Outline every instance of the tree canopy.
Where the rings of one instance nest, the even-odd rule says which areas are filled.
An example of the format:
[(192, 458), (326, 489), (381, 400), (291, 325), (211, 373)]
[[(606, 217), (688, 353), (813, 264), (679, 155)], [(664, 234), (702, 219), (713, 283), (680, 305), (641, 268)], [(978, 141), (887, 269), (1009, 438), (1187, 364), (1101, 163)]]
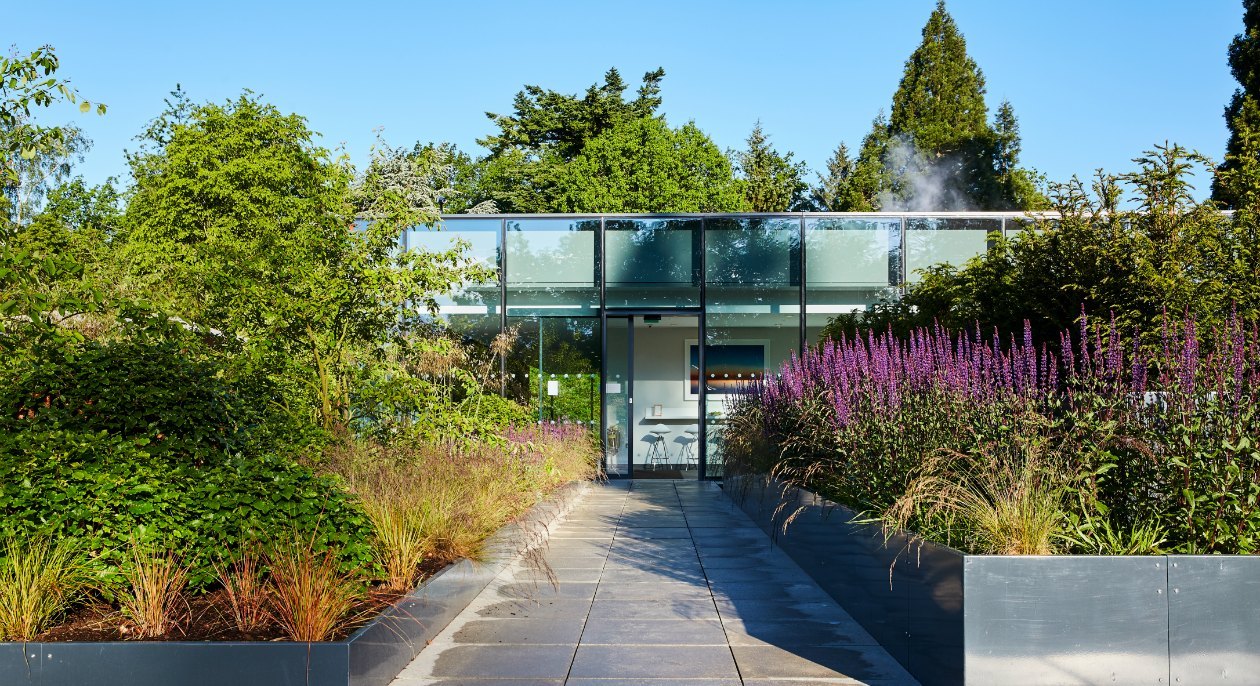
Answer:
[(1244, 14), (1244, 31), (1233, 39), (1228, 49), (1228, 62), (1233, 76), (1239, 84), (1224, 112), (1229, 134), (1224, 162), (1218, 167), (1218, 175), (1212, 187), (1213, 198), (1227, 207), (1236, 207), (1242, 200), (1242, 190), (1234, 173), (1246, 162), (1254, 163), (1256, 139), (1260, 134), (1260, 0), (1243, 0)]
[(738, 211), (742, 206), (741, 184), (733, 178), (730, 162), (710, 139), (691, 122), (673, 130), (662, 118), (644, 117), (623, 122), (589, 141), (578, 156), (564, 167), (557, 180), (556, 191), (559, 212), (705, 212)]
[(779, 212), (803, 209), (808, 185), (802, 180), (807, 170), (804, 163), (792, 163), (793, 153), (781, 154), (772, 147), (759, 120), (746, 140), (746, 149), (731, 153), (744, 185), (744, 210), (752, 212)]
[(1038, 176), (1018, 166), (1019, 142), (1017, 121), (1012, 105), (1004, 102), (990, 125), (985, 97), (985, 79), (978, 65), (967, 53), (965, 39), (945, 7), (944, 0), (939, 0), (923, 29), (921, 43), (907, 59), (903, 75), (893, 97), (890, 118), (878, 117), (864, 140), (844, 191), (830, 190), (830, 196), (844, 198), (838, 210), (861, 211), (877, 209), (950, 210), (993, 210), (1032, 209), (1045, 205), (1036, 188)]

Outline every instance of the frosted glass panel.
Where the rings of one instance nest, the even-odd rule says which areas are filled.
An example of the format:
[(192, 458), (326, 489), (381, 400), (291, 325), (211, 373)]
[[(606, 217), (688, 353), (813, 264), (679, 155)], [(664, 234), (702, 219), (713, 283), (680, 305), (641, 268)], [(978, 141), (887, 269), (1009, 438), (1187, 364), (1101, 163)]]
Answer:
[(1002, 220), (994, 218), (960, 219), (950, 218), (946, 219), (913, 219), (908, 222), (906, 241), (906, 261), (907, 281), (912, 283), (919, 280), (918, 271), (933, 265), (947, 262), (955, 266), (961, 266), (971, 258), (984, 253), (987, 249), (988, 233), (1001, 231)]

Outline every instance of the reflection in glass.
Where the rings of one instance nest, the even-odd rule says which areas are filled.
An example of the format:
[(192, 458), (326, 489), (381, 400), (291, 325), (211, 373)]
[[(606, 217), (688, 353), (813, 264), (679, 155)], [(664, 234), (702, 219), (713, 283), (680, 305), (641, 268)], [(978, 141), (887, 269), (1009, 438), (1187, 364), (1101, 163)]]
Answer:
[(495, 276), (483, 282), (457, 284), (451, 292), (438, 295), (439, 317), (452, 331), (468, 340), (487, 347), (500, 329), (500, 311), (499, 266), (501, 220), (482, 218), (448, 218), (433, 227), (420, 227), (409, 230), (403, 236), (403, 248), (428, 252), (445, 252), (463, 241), (466, 257), (476, 263), (493, 270)]
[[(738, 378), (732, 383), (728, 375), (748, 372), (762, 374), (775, 370), (799, 348), (800, 302), (800, 220), (780, 218), (721, 218), (706, 221), (706, 303), (705, 369), (706, 389), (713, 388), (716, 392), (706, 395), (706, 476), (722, 475), (722, 448), (720, 440), (726, 395), (721, 391), (737, 390), (741, 384)], [(723, 361), (724, 350), (737, 351), (742, 361), (759, 358), (763, 367), (758, 370), (741, 368), (732, 372)]]
[(701, 221), (697, 219), (609, 219), (605, 225), (605, 249), (606, 271), (605, 298), (607, 307), (699, 307)]
[(1002, 231), (1002, 218), (916, 218), (908, 219), (906, 235), (906, 263), (907, 281), (911, 283), (918, 281), (918, 272), (933, 265), (947, 262), (959, 268), (971, 258), (982, 254), (987, 250), (988, 233)]
[(626, 476), (629, 472), (629, 452), (632, 439), (629, 400), (631, 391), (630, 364), (630, 318), (611, 317), (607, 319), (605, 369), (605, 399), (604, 410), (605, 424), (604, 451), (606, 470), (609, 475)]
[(806, 220), (806, 343), (816, 343), (823, 327), (836, 315), (864, 311), (871, 305), (890, 295), (890, 288), (900, 284), (900, 220), (880, 218), (821, 218)]
[(508, 220), (506, 228), (506, 280), (509, 315), (571, 316), (591, 316), (598, 307), (599, 297), (597, 279), (597, 245), (600, 223), (598, 219), (530, 219), (526, 220)]
[(541, 422), (566, 422), (597, 423), (599, 419), (600, 323), (598, 318), (581, 317), (534, 316), (530, 317), (509, 317), (508, 326), (518, 334), (507, 360), (507, 391), (509, 396), (528, 407), (532, 417)]

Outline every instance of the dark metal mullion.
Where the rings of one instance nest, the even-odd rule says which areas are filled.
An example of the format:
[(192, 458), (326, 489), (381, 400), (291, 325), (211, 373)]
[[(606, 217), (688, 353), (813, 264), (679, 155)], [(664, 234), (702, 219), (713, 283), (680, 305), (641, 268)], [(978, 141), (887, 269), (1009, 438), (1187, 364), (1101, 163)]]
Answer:
[(707, 465), (708, 449), (706, 380), (705, 376), (706, 370), (705, 355), (707, 332), (707, 315), (708, 309), (707, 292), (707, 221), (703, 216), (700, 221), (701, 238), (700, 243), (700, 296), (701, 312), (698, 317), (698, 423), (700, 444), (699, 457), (698, 480), (707, 480)]
[(806, 288), (807, 282), (806, 237), (805, 220), (803, 215), (800, 220), (799, 231), (799, 271), (800, 275), (799, 292), (799, 338), (798, 355), (803, 358), (805, 354), (806, 336), (806, 311), (807, 305)]
[(607, 418), (606, 414), (607, 402), (606, 398), (608, 363), (607, 311), (605, 305), (605, 282), (602, 255), (604, 248), (604, 217), (600, 218), (599, 254), (596, 275), (599, 286), (599, 295), (601, 339), (600, 353), (601, 357), (599, 382), (600, 386), (599, 424), (600, 436), (600, 443), (602, 450), (601, 462), (605, 475), (607, 471)]
[(634, 370), (635, 352), (634, 329), (634, 317), (630, 315), (627, 319), (627, 380), (627, 422), (626, 431), (627, 463), (628, 467), (627, 476), (633, 480), (634, 474), (634, 457), (633, 453), (635, 416), (634, 397)]

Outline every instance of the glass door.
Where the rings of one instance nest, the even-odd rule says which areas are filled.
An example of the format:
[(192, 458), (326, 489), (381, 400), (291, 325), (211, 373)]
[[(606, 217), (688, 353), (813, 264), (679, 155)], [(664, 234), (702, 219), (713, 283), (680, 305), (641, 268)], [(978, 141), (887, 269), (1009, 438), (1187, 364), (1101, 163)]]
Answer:
[(633, 439), (631, 445), (634, 478), (698, 479), (700, 465), (698, 335), (699, 318), (693, 315), (649, 314), (634, 316), (632, 320), (632, 400), (629, 404)]
[(606, 340), (604, 380), (604, 456), (606, 473), (611, 477), (631, 477), (630, 446), (633, 439), (631, 421), (633, 377), (632, 359), (633, 339), (632, 319), (628, 317), (608, 317), (606, 321)]

